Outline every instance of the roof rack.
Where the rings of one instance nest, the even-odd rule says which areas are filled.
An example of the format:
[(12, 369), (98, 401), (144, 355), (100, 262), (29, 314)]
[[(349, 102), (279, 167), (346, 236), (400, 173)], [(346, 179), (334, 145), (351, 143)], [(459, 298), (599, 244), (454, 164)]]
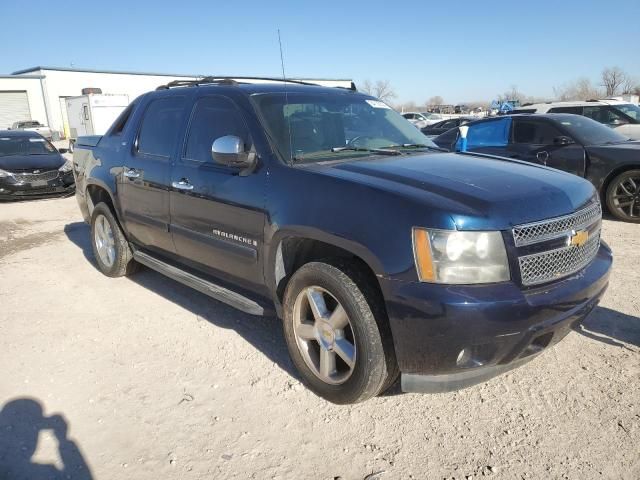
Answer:
[(175, 80), (163, 85), (158, 86), (155, 90), (164, 90), (176, 87), (196, 86), (209, 84), (232, 85), (238, 85), (241, 83), (251, 83), (246, 80), (272, 81), (284, 83), (293, 83), (302, 85), (319, 86), (316, 84), (303, 81), (283, 78), (265, 77), (221, 77), (207, 76), (199, 79), (191, 80)]

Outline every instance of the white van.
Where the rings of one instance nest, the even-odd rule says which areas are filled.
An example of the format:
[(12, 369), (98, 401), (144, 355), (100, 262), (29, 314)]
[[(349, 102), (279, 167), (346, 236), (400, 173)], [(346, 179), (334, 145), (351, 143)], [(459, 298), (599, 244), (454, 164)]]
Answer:
[(66, 104), (69, 126), (69, 150), (73, 151), (74, 146), (79, 136), (103, 135), (129, 103), (128, 95), (122, 94), (89, 94), (81, 96), (66, 98)]

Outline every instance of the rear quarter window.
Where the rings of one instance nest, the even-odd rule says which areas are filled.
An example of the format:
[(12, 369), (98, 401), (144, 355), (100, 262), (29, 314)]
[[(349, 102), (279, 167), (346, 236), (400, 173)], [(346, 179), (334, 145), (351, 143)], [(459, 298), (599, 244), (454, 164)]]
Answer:
[(185, 99), (180, 95), (153, 100), (148, 106), (144, 114), (138, 137), (138, 141), (137, 150), (139, 153), (161, 157), (170, 157), (173, 152), (176, 145), (178, 132), (181, 125), (184, 108)]

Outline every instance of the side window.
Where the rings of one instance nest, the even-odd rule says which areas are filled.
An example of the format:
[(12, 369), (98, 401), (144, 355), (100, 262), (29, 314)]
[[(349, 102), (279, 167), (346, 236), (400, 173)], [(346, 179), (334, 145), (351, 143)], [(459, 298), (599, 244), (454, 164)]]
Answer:
[(603, 124), (608, 125), (617, 125), (629, 123), (627, 119), (610, 107), (606, 106), (595, 106), (591, 107), (584, 107), (584, 115)]
[(184, 97), (178, 96), (173, 96), (154, 100), (150, 103), (144, 114), (138, 138), (138, 152), (151, 155), (166, 157), (170, 157), (175, 145), (180, 124), (184, 105)]
[(513, 135), (513, 142), (519, 144), (526, 144), (549, 145), (554, 143), (554, 138), (561, 135), (560, 131), (551, 125), (545, 122), (541, 122), (522, 120), (516, 120), (514, 124)]
[(508, 143), (511, 118), (507, 117), (499, 120), (483, 122), (473, 125), (469, 129), (467, 136), (467, 142), (468, 148), (481, 147), (493, 147), (506, 146)]
[(582, 115), (583, 113), (583, 107), (575, 106), (577, 107), (556, 107), (549, 109), (548, 113), (558, 113), (573, 114)]
[(440, 128), (449, 129), (457, 127), (458, 125), (456, 120), (452, 120), (448, 121), (440, 122), (439, 126), (437, 127)]
[(223, 97), (214, 96), (200, 98), (194, 106), (184, 154), (184, 158), (197, 161), (206, 162), (212, 161), (211, 148), (215, 139), (228, 135), (233, 135), (242, 139), (248, 148), (250, 143), (248, 129), (236, 105), (230, 100)]
[(112, 128), (109, 134), (111, 136), (117, 136), (122, 134), (127, 123), (132, 113), (134, 106), (134, 102), (128, 106), (126, 108), (118, 117), (114, 123)]

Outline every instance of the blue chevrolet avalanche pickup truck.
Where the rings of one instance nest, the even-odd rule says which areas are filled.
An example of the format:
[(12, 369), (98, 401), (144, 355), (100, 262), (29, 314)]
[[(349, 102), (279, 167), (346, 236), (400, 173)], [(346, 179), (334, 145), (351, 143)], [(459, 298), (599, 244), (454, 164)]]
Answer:
[(91, 238), (97, 266), (110, 277), (133, 274), (141, 264), (255, 316), (275, 313), (281, 319), (291, 359), (304, 383), (314, 392), (335, 404), (363, 401), (384, 391), (400, 376), (404, 392), (439, 392), (467, 387), (518, 366), (558, 342), (594, 308), (606, 289), (613, 255), (601, 238), (601, 208), (595, 188), (583, 178), (552, 169), (505, 158), (443, 152), (384, 102), (353, 90), (320, 87), (291, 81), (257, 83), (239, 80), (208, 78), (197, 81), (171, 83), (139, 97), (122, 114), (104, 136), (81, 138), (73, 157), (79, 206), (91, 229)]

